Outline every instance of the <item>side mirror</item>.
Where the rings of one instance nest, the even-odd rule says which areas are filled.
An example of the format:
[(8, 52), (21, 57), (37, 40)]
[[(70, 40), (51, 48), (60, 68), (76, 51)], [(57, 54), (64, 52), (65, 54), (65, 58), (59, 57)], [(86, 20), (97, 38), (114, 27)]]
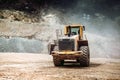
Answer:
[(85, 31), (85, 26), (83, 26), (83, 30)]

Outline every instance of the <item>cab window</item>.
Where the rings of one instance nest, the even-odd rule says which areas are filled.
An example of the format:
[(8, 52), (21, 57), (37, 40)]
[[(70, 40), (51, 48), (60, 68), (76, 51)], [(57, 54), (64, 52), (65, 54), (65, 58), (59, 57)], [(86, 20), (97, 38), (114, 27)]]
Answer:
[(79, 33), (79, 28), (75, 27), (71, 27), (71, 34), (74, 35), (78, 35)]

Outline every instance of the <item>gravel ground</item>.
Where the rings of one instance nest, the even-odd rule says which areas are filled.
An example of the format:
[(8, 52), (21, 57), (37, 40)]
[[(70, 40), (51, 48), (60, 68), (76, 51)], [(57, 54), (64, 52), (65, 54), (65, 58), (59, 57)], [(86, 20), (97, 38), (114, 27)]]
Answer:
[(77, 63), (65, 63), (64, 66), (59, 67), (55, 67), (53, 64), (52, 60), (52, 56), (45, 54), (40, 54), (20, 53), (0, 53), (0, 80), (120, 80), (120, 59), (114, 59), (96, 58), (91, 58), (91, 62), (90, 67), (79, 67), (81, 66)]

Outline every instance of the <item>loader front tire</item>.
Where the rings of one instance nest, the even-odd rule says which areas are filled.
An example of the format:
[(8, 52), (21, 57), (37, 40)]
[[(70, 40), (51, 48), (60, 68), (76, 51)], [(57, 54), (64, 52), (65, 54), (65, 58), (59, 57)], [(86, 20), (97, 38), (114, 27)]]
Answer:
[(62, 66), (64, 64), (64, 60), (61, 60), (57, 57), (53, 57), (53, 61), (55, 66)]
[(79, 60), (81, 66), (84, 67), (88, 67), (90, 63), (90, 59), (89, 48), (88, 46), (81, 46), (80, 49), (83, 53), (80, 57)]
[[(57, 56), (53, 56), (53, 61), (55, 66), (62, 66), (64, 64), (64, 60), (62, 60)], [(58, 51), (58, 46), (55, 46), (54, 49), (54, 51)]]

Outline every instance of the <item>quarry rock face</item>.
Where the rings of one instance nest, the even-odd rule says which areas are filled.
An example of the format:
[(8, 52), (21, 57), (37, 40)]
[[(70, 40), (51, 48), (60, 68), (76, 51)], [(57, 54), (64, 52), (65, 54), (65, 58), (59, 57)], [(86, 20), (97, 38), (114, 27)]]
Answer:
[(26, 53), (24, 52), (35, 53), (41, 53), (41, 51), (42, 51), (44, 46), (42, 42), (38, 40), (32, 39), (28, 39), (17, 37), (6, 39), (8, 38), (1, 37), (0, 40), (0, 52), (22, 52)]
[[(52, 22), (48, 22), (48, 21), (52, 21), (53, 20), (46, 20), (42, 23), (35, 23), (27, 22), (17, 21), (12, 18), (12, 19), (7, 17), (9, 17), (9, 15), (8, 15), (7, 14), (11, 14), (9, 13), (5, 14), (6, 15), (8, 16), (6, 17), (7, 19), (1, 19), (0, 22), (0, 40), (1, 44), (0, 42), (1, 47), (0, 52), (23, 52), (38, 53), (42, 52), (47, 53), (47, 46), (50, 40), (54, 38), (53, 33), (56, 37), (56, 32), (55, 32), (56, 30), (54, 25), (52, 24), (53, 28), (52, 28), (50, 23)], [(21, 15), (19, 15), (19, 12), (18, 13), (18, 14), (20, 17)], [(47, 19), (47, 17), (44, 18)], [(48, 18), (50, 19), (50, 17)], [(11, 21), (12, 20), (14, 21)]]

